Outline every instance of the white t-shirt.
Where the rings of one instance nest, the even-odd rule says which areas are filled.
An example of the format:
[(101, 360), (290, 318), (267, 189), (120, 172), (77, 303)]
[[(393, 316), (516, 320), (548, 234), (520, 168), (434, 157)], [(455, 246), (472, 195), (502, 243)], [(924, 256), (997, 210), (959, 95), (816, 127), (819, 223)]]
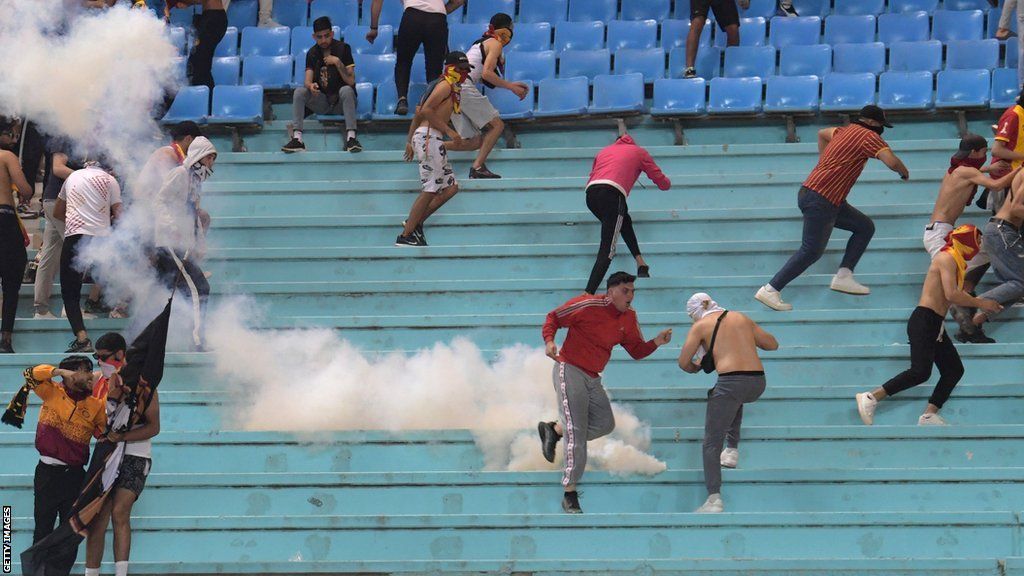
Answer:
[(444, 0), (402, 0), (405, 9), (415, 9), (426, 12), (433, 13), (438, 13), (446, 15), (447, 13)]
[(90, 167), (73, 172), (65, 181), (58, 197), (66, 201), (67, 207), (65, 220), (66, 224), (65, 236), (81, 235), (98, 236), (108, 236), (111, 232), (111, 206), (122, 203), (120, 187), (115, 178), (102, 170)]

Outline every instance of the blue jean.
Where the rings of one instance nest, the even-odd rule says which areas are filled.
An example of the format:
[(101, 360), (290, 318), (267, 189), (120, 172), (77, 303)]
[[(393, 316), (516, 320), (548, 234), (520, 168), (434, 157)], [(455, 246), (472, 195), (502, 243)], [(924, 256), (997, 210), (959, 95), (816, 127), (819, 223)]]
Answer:
[(801, 246), (772, 279), (769, 284), (777, 290), (781, 290), (820, 258), (824, 253), (834, 227), (853, 233), (847, 244), (841, 267), (853, 270), (865, 251), (875, 231), (874, 223), (870, 218), (844, 201), (841, 205), (837, 206), (831, 203), (818, 193), (802, 186), (798, 194), (798, 205), (803, 215), (803, 232)]
[[(1024, 297), (1024, 241), (1019, 230), (1013, 228), (1007, 225), (990, 221), (985, 225), (983, 237), (983, 245), (991, 260), (991, 265), (1000, 284), (980, 295), (978, 297), (992, 299), (1004, 305), (1011, 304)], [(985, 314), (990, 318), (997, 314), (989, 312)]]

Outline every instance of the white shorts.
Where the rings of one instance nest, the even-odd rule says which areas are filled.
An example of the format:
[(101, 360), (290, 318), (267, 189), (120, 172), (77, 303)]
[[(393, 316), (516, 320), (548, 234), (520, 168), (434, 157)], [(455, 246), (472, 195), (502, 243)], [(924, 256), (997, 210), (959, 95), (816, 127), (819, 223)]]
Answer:
[[(943, 222), (934, 222), (926, 227), (923, 238), (923, 243), (931, 258), (934, 258), (946, 244), (946, 238), (950, 232), (954, 229), (953, 225)], [(967, 270), (969, 271), (989, 263), (990, 260), (983, 248), (976, 256), (967, 262)]]
[(488, 98), (482, 94), (474, 84), (467, 82), (461, 87), (460, 112), (452, 115), (451, 119), (454, 127), (461, 137), (468, 139), (479, 135), (483, 127), (500, 115), (490, 102)]
[(419, 163), (419, 173), (423, 192), (436, 193), (456, 184), (456, 181), (452, 167), (448, 161), (447, 152), (440, 133), (432, 128), (421, 127), (416, 129), (413, 135), (412, 143), (416, 158)]

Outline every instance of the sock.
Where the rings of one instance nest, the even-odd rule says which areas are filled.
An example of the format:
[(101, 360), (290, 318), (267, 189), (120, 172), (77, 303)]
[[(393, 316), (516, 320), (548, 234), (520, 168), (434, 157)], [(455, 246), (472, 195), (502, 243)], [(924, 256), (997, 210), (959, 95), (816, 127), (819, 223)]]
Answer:
[(129, 561), (125, 560), (126, 561), (115, 561), (115, 576), (128, 576), (128, 569)]
[(852, 277), (853, 271), (848, 268), (842, 267), (837, 270), (836, 276), (842, 278), (848, 277)]
[(300, 130), (294, 130), (293, 133), (293, 138), (297, 139), (300, 142), (302, 142), (302, 131)]
[(90, 568), (86, 567), (85, 572), (85, 576), (100, 576), (100, 568)]
[(348, 139), (352, 139), (356, 137), (356, 131), (354, 130), (348, 130), (347, 133), (347, 137)]

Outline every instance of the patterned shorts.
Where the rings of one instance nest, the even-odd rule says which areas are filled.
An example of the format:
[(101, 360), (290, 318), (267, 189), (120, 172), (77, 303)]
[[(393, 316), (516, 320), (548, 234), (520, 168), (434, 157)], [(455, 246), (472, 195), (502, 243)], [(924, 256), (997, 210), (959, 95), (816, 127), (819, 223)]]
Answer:
[(147, 458), (129, 455), (125, 455), (123, 461), (119, 475), (114, 484), (114, 488), (123, 488), (129, 490), (134, 493), (136, 497), (140, 496), (145, 486), (146, 480), (151, 468), (151, 459)]
[(412, 143), (419, 166), (419, 173), (423, 192), (437, 193), (456, 184), (454, 173), (447, 157), (447, 152), (441, 137), (437, 135), (436, 131), (420, 128), (414, 133)]

